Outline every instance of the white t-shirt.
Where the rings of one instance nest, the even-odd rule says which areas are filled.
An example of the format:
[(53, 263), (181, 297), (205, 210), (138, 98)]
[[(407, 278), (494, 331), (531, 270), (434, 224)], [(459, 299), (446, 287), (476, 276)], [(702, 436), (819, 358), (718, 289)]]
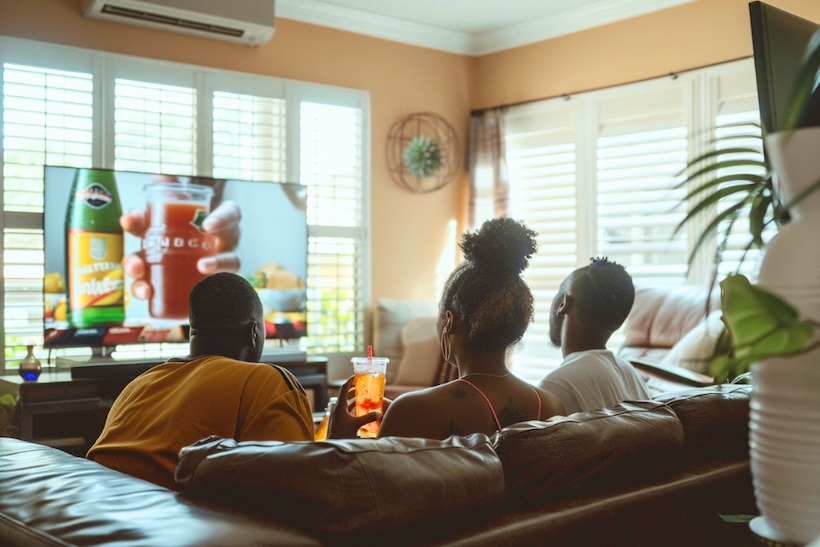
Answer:
[(567, 415), (576, 412), (606, 408), (626, 400), (647, 400), (651, 397), (643, 380), (631, 365), (608, 350), (588, 350), (573, 353), (565, 357), (561, 366), (547, 375), (541, 382), (539, 387), (555, 395), (563, 402)]

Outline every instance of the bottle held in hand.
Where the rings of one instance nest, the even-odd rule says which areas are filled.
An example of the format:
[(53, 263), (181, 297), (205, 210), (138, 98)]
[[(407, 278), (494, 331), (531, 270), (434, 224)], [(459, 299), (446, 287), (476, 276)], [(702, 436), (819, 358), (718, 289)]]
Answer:
[(318, 441), (327, 439), (328, 429), (330, 416), (337, 403), (337, 397), (332, 397), (330, 398), (323, 417), (315, 432), (315, 440)]

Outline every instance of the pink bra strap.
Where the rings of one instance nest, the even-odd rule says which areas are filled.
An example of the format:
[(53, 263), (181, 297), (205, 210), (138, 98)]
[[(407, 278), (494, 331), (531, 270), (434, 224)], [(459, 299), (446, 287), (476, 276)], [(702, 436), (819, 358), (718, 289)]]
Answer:
[(538, 412), (536, 418), (536, 420), (540, 420), (541, 418), (542, 403), (539, 395), (537, 390), (533, 385), (533, 389), (536, 395), (536, 397), (538, 401)]
[[(459, 378), (459, 381), (466, 383), (474, 388), (484, 399), (489, 407), (491, 411), (499, 431), (502, 427), (495, 411), (490, 401), (486, 395), (479, 388), (469, 381), (463, 378)], [(540, 397), (539, 399), (539, 405), (540, 403)], [(539, 416), (540, 418), (540, 411)]]

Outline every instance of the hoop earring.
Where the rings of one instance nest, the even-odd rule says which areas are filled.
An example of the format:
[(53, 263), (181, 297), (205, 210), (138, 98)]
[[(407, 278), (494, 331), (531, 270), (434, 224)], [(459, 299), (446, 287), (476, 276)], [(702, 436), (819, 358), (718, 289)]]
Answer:
[(450, 361), (452, 350), (452, 345), (450, 341), (447, 337), (448, 332), (446, 328), (442, 330), (442, 334), (440, 340), (441, 352), (445, 362), (450, 365), (454, 365)]

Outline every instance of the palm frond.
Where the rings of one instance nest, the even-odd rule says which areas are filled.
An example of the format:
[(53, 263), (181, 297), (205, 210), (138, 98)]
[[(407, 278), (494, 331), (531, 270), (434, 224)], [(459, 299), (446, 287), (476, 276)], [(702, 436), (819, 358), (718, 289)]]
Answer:
[(790, 131), (798, 127), (817, 85), (817, 79), (820, 72), (820, 30), (816, 30), (811, 38), (801, 65), (790, 93), (784, 124), (781, 130)]

